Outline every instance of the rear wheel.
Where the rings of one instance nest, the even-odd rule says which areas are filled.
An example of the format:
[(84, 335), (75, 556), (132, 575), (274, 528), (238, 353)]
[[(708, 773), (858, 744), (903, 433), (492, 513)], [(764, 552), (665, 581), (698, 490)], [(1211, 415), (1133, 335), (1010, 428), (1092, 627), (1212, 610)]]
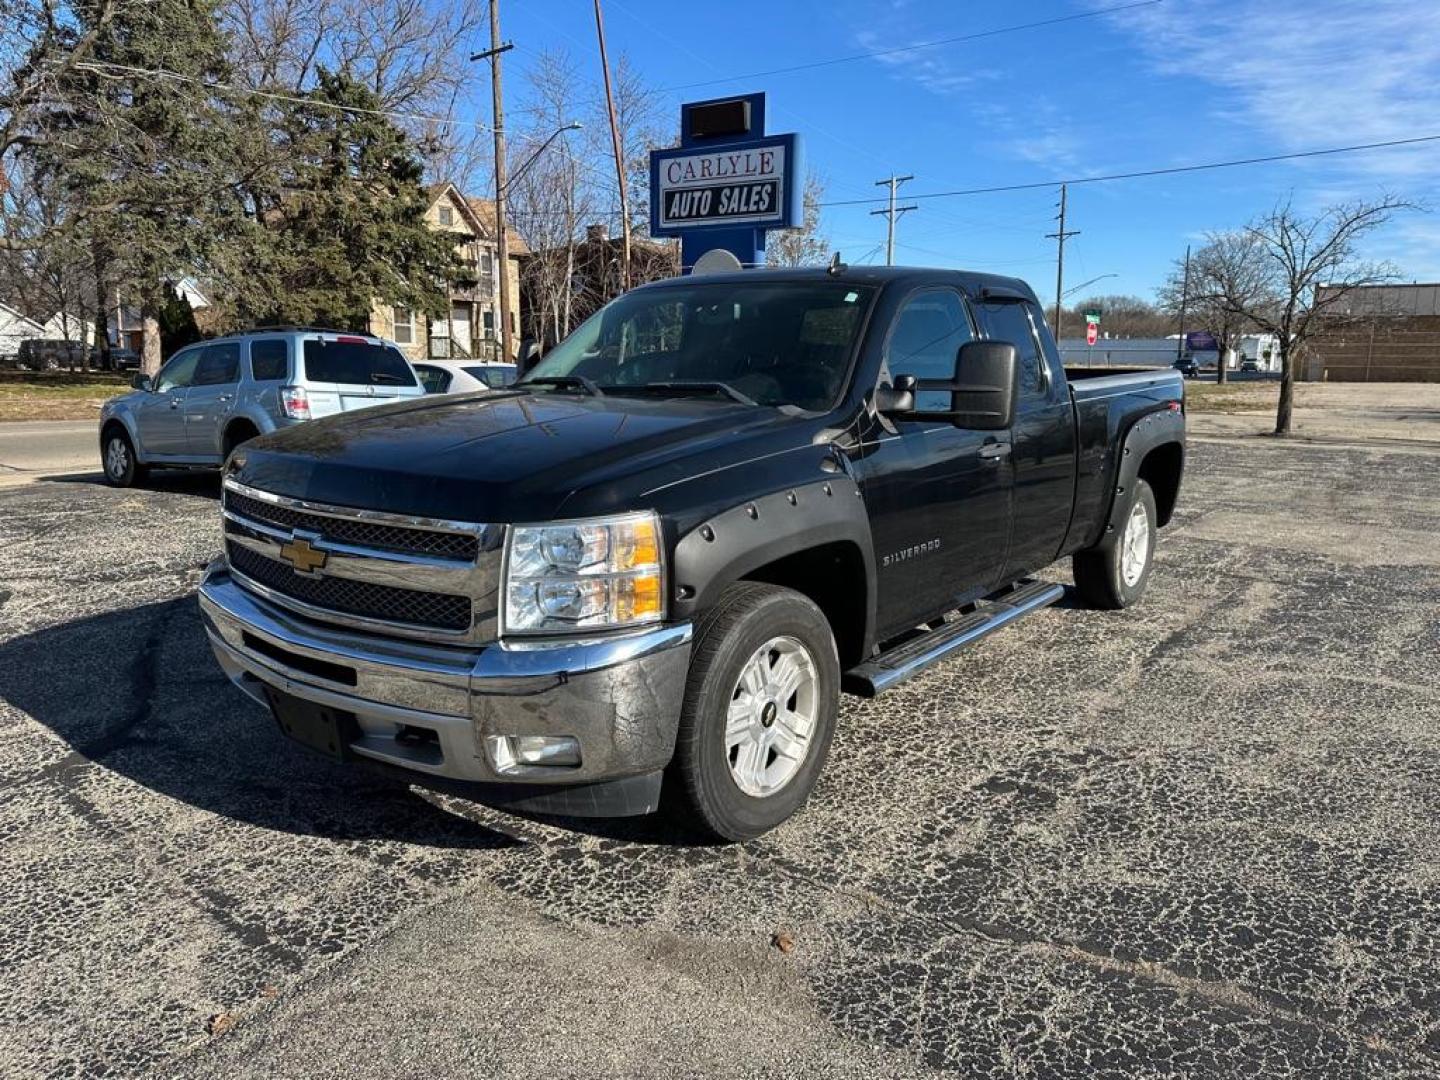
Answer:
[(1146, 481), (1137, 479), (1130, 506), (1119, 528), (1119, 535), (1108, 538), (1105, 544), (1076, 553), (1073, 558), (1074, 579), (1079, 594), (1089, 607), (1103, 609), (1121, 609), (1138, 602), (1144, 592), (1152, 566), (1158, 520), (1153, 492)]
[(227, 459), (236, 448), (254, 438), (258, 437), (259, 432), (250, 422), (238, 422), (233, 424), (226, 430), (223, 445), (222, 459)]
[(821, 609), (800, 593), (773, 585), (743, 582), (729, 588), (698, 624), (669, 788), (680, 799), (682, 810), (709, 835), (728, 841), (750, 839), (780, 824), (799, 809), (814, 787), (827, 756), (838, 706), (840, 671), (835, 641)]
[(107, 484), (118, 487), (129, 487), (144, 480), (147, 470), (137, 462), (133, 446), (123, 428), (117, 425), (107, 429), (102, 442), (102, 464)]

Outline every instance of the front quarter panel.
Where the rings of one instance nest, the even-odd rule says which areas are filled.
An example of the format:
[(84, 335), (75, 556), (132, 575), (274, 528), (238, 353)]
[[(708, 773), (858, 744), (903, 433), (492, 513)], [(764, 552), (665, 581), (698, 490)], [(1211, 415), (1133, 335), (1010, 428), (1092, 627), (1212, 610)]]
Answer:
[(874, 555), (867, 513), (859, 486), (850, 477), (838, 472), (832, 478), (811, 482), (752, 499), (713, 515), (677, 539), (671, 583), (676, 618), (689, 618), (711, 606), (727, 586), (775, 560), (830, 544), (850, 543), (858, 550), (864, 569), (863, 580), (845, 584), (865, 592), (866, 642), (874, 625), (875, 601)]
[(118, 422), (124, 427), (132, 445), (137, 463), (144, 464), (147, 459), (142, 438), (138, 429), (135, 411), (136, 398), (142, 392), (134, 392), (111, 399), (102, 406), (99, 428), (102, 432), (106, 424), (112, 421)]

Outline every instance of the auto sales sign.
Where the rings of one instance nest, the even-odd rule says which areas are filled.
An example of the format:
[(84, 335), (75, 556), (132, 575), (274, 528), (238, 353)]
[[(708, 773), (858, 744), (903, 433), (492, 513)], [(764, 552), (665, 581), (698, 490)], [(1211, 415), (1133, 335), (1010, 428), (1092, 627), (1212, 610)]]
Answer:
[(781, 135), (705, 148), (693, 147), (652, 153), (652, 234), (659, 236), (672, 236), (700, 228), (787, 228), (796, 224), (799, 216), (795, 196), (796, 153), (794, 135)]

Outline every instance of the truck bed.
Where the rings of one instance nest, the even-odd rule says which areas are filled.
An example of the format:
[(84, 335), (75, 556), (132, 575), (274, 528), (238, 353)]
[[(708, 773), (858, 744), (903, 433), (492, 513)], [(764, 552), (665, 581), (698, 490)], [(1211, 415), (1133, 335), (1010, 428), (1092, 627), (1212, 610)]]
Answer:
[(1077, 469), (1075, 515), (1070, 535), (1085, 538), (1087, 543), (1097, 540), (1108, 510), (1118, 468), (1116, 454), (1130, 428), (1149, 413), (1168, 409), (1172, 403), (1184, 401), (1184, 378), (1172, 368), (1064, 368), (1075, 409)]

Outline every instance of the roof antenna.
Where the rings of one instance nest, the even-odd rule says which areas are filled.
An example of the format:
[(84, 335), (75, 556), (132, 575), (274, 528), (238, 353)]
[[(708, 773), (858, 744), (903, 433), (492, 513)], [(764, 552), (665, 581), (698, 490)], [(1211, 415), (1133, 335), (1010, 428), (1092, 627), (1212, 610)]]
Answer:
[(828, 274), (832, 276), (837, 276), (845, 272), (848, 268), (846, 264), (842, 261), (840, 252), (837, 250), (834, 254), (827, 270)]

